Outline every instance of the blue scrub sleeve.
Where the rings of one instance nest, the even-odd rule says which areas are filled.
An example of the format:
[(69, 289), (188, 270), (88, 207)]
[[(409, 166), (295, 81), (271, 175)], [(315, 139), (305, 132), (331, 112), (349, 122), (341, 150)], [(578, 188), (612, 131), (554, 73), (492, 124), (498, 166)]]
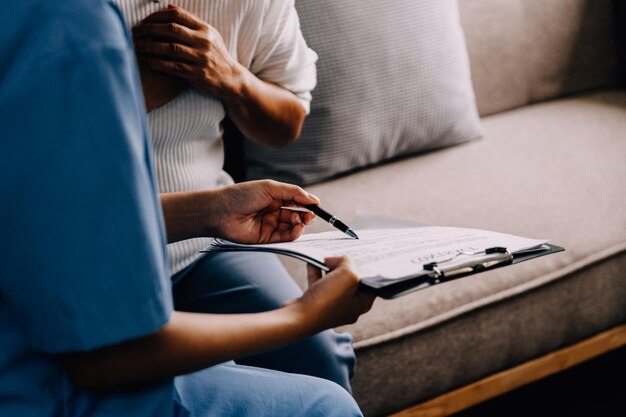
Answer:
[(26, 341), (32, 348), (53, 353), (91, 349), (150, 334), (168, 321), (172, 308), (162, 219), (152, 171), (141, 92), (128, 38), (123, 43), (79, 44), (34, 59), (29, 67), (11, 75), (15, 78), (0, 100), (0, 124), (6, 135), (2, 141), (0, 193), (0, 221), (2, 225), (0, 297), (23, 330)]

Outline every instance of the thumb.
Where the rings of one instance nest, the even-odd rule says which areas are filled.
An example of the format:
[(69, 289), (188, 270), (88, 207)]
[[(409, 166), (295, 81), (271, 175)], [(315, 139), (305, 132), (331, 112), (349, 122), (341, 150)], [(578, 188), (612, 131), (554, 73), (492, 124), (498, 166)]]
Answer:
[(321, 269), (313, 265), (307, 263), (307, 279), (309, 288), (312, 286), (322, 278), (322, 273)]
[(324, 263), (329, 267), (331, 271), (336, 269), (340, 267), (345, 267), (351, 270), (355, 271), (355, 266), (353, 262), (350, 258), (346, 257), (328, 257), (324, 259)]

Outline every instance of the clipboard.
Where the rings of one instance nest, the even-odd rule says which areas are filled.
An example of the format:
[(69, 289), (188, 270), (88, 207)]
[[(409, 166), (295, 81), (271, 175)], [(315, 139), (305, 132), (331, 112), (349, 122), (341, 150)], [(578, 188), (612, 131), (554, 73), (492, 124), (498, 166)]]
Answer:
[(517, 253), (510, 253), (506, 248), (500, 247), (489, 248), (479, 253), (474, 253), (466, 262), (458, 263), (453, 262), (454, 258), (422, 265), (423, 269), (430, 273), (395, 283), (391, 283), (381, 287), (375, 288), (362, 282), (360, 286), (362, 291), (373, 293), (382, 298), (392, 299), (439, 284), (487, 271), (526, 261), (559, 252), (564, 251), (563, 247), (545, 243), (545, 248), (529, 251), (524, 251)]
[[(204, 252), (219, 251), (266, 252), (289, 256), (306, 262), (328, 273), (329, 269), (323, 262), (326, 256), (354, 256), (360, 267), (360, 289), (386, 299), (390, 299), (456, 279), (563, 251), (562, 247), (549, 244), (547, 239), (534, 239), (486, 230), (423, 225), (373, 214), (360, 212), (352, 226), (359, 225), (358, 229), (362, 239), (356, 240), (336, 236), (337, 232), (324, 232), (305, 235), (299, 241), (270, 244), (247, 245), (216, 239)], [(386, 244), (382, 247), (379, 238)]]

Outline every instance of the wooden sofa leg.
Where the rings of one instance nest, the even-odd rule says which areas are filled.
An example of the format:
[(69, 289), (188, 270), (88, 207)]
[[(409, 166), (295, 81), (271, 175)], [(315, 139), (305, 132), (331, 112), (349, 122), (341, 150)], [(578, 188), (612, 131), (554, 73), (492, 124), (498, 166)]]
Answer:
[(389, 417), (439, 417), (448, 416), (484, 401), (513, 390), (519, 387), (565, 370), (585, 361), (626, 345), (626, 323), (613, 328), (570, 346), (490, 376), (465, 386), (394, 414)]

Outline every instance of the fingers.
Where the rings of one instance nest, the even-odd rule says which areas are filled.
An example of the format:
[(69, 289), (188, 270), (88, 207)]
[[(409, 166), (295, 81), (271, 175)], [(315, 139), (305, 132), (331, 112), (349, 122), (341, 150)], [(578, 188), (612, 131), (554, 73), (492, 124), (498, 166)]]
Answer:
[(272, 234), (270, 238), (270, 243), (283, 242), (293, 241), (299, 237), (302, 233), (304, 229), (304, 224), (298, 224), (294, 226), (286, 224), (280, 224), (277, 228)]
[(162, 38), (174, 40), (183, 44), (190, 46), (201, 46), (207, 41), (203, 35), (210, 27), (206, 22), (184, 9), (170, 4), (167, 8), (153, 13), (136, 26), (132, 28), (133, 36), (137, 38)]
[(313, 222), (316, 216), (315, 214), (307, 209), (301, 207), (293, 206), (280, 206), (283, 211), (291, 212), (290, 211), (298, 213), (300, 219), (306, 226)]
[(363, 314), (367, 312), (372, 308), (373, 304), (377, 297), (376, 295), (371, 293), (359, 292), (358, 296), (360, 297), (361, 305), (361, 314)]
[(303, 219), (304, 224), (307, 225), (311, 224), (314, 220), (316, 216), (315, 215), (313, 212), (309, 212), (304, 214)]
[(139, 39), (145, 38), (152, 39), (164, 39), (173, 41), (188, 46), (201, 46), (205, 41), (201, 35), (193, 30), (178, 23), (170, 22), (168, 23), (142, 23), (132, 28), (132, 31), (134, 38)]
[(280, 209), (279, 218), (279, 222), (282, 223), (292, 224), (292, 225), (304, 223), (306, 224), (305, 219), (307, 213), (303, 212), (297, 212), (291, 211), (287, 209)]
[(331, 270), (330, 274), (335, 271), (340, 274), (346, 284), (350, 286), (354, 289), (356, 300), (358, 304), (357, 313), (360, 315), (365, 313), (370, 310), (376, 298), (375, 294), (359, 291), (359, 279), (356, 271), (356, 267), (351, 259), (347, 257), (329, 257), (324, 260), (325, 263)]
[(263, 220), (263, 224), (260, 241), (267, 243), (274, 243), (292, 241), (300, 237), (304, 229), (305, 224), (299, 213), (295, 213), (280, 209), (279, 208), (278, 219), (273, 217), (277, 214), (267, 213), (266, 212), (267, 220)]
[(319, 198), (313, 195), (308, 193), (300, 187), (292, 184), (288, 184), (270, 180), (259, 181), (269, 195), (274, 199), (281, 200), (286, 203), (292, 201), (300, 205), (319, 204), (320, 202)]
[(316, 330), (330, 328), (356, 322), (359, 316), (368, 311), (374, 302), (375, 296), (359, 291), (359, 280), (351, 260), (345, 257), (325, 258), (325, 263), (331, 270), (322, 279), (322, 273), (315, 267), (307, 265), (307, 275), (309, 287), (300, 300), (302, 306), (309, 311), (305, 317), (315, 323)]
[[(358, 283), (358, 278), (353, 261), (347, 257), (328, 257), (324, 259), (325, 265), (329, 268), (331, 272), (336, 270), (343, 269), (342, 273), (348, 276), (348, 279), (357, 283)], [(322, 271), (318, 268), (307, 263), (307, 268), (309, 287), (322, 278)]]
[[(319, 203), (318, 199), (297, 186), (268, 180), (247, 182), (233, 185), (222, 190), (224, 200), (229, 208), (228, 211), (234, 213), (234, 221), (246, 223), (246, 228), (241, 232), (234, 232), (230, 239), (235, 241), (255, 243), (272, 243), (292, 241), (300, 237), (306, 225), (312, 222), (315, 217), (314, 213), (307, 211), (297, 212), (282, 207), (285, 203), (292, 206)], [(154, 66), (160, 64), (163, 71), (175, 75), (177, 71), (185, 70), (184, 63), (177, 63), (178, 67), (155, 62)]]
[(191, 64), (175, 61), (166, 61), (153, 59), (149, 59), (147, 63), (149, 67), (155, 70), (160, 72), (178, 77), (187, 80), (191, 79), (194, 71), (194, 66)]
[(229, 52), (220, 33), (213, 27), (201, 19), (186, 10), (176, 6), (169, 6), (168, 8), (155, 12), (139, 24), (132, 28), (133, 38), (138, 55), (153, 58), (148, 61), (149, 67), (153, 70), (183, 79), (196, 89), (210, 95), (222, 96), (237, 85), (240, 68)]
[(331, 271), (339, 268), (343, 267), (354, 273), (356, 275), (355, 271), (356, 271), (355, 265), (351, 259), (347, 257), (329, 257), (324, 259), (324, 263), (329, 267)]
[(183, 8), (174, 5), (170, 5), (166, 8), (158, 11), (150, 15), (142, 21), (145, 23), (176, 23), (194, 30), (205, 29), (207, 25), (204, 21)]
[(140, 54), (169, 59), (169, 60), (184, 61), (192, 63), (199, 63), (202, 61), (202, 57), (191, 47), (177, 43), (160, 42), (137, 39), (134, 43), (136, 51)]
[(306, 268), (307, 266), (307, 276), (308, 286), (310, 287), (313, 285), (322, 278), (323, 275), (321, 270), (315, 266), (312, 265), (307, 263)]

